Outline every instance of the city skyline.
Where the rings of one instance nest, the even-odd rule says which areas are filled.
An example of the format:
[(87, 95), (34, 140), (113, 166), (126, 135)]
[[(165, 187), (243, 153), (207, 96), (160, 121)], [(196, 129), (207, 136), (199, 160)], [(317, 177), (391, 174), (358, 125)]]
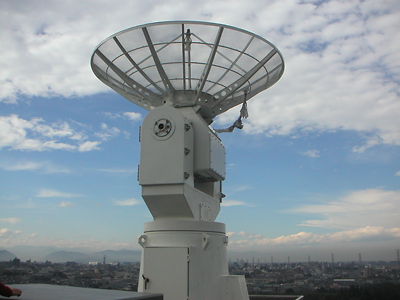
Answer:
[[(396, 251), (400, 246), (399, 202), (400, 198), (400, 117), (400, 46), (398, 42), (400, 25), (400, 2), (392, 0), (377, 1), (234, 1), (227, 5), (226, 1), (151, 1), (144, 3), (139, 1), (99, 2), (87, 0), (70, 3), (23, 1), (0, 1), (1, 29), (0, 72), (0, 249), (21, 245), (58, 247), (62, 249), (87, 249), (99, 251), (109, 249), (141, 249), (136, 240), (143, 231), (143, 223), (151, 221), (152, 217), (140, 195), (140, 187), (136, 179), (139, 160), (139, 127), (147, 112), (109, 89), (93, 75), (89, 65), (91, 55), (97, 44), (114, 33), (136, 25), (165, 20), (197, 20), (225, 24), (248, 30), (272, 42), (281, 52), (285, 61), (285, 71), (280, 82), (248, 101), (249, 116), (242, 130), (220, 134), (227, 151), (227, 178), (223, 183), (223, 191), (226, 195), (216, 221), (226, 223), (229, 240), (228, 251), (270, 253), (279, 262), (290, 256), (295, 262), (309, 255), (319, 261), (329, 261), (333, 252), (337, 261), (356, 260), (360, 252), (365, 260), (396, 260)], [(235, 107), (217, 118), (211, 126), (224, 129), (237, 118), (240, 107)]]

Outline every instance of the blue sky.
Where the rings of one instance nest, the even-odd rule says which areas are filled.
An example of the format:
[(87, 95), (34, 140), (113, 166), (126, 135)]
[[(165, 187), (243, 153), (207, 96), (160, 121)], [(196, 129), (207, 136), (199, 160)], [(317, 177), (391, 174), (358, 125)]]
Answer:
[[(290, 255), (292, 260), (329, 260), (333, 252), (336, 260), (357, 260), (361, 251), (365, 259), (395, 260), (400, 244), (400, 154), (400, 43), (400, 4), (397, 0), (371, 1), (260, 1), (254, 0), (216, 1), (119, 1), (72, 1), (71, 2), (31, 1), (0, 1), (0, 126), (0, 247), (6, 248), (18, 245), (49, 246), (74, 249), (141, 249), (136, 241), (143, 229), (143, 223), (153, 220), (141, 197), (137, 177), (139, 154), (138, 129), (147, 112), (113, 92), (93, 75), (89, 63), (92, 52), (103, 39), (120, 30), (145, 23), (166, 20), (199, 20), (226, 24), (246, 29), (271, 41), (282, 53), (285, 60), (285, 74), (275, 86), (251, 99), (248, 104), (250, 117), (246, 120), (244, 130), (221, 134), (227, 153), (227, 178), (223, 185), (226, 198), (217, 221), (226, 223), (230, 242), (229, 251), (256, 251), (282, 262)], [(239, 108), (234, 108), (216, 118), (214, 128), (226, 127), (237, 117)]]

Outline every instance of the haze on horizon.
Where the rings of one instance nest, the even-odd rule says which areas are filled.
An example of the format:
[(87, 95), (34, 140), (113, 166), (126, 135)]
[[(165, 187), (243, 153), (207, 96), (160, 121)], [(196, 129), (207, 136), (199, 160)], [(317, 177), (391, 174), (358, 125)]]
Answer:
[[(63, 2), (28, 0), (0, 1), (0, 67), (0, 249), (11, 249), (18, 245), (48, 246), (60, 249), (88, 249), (95, 251), (110, 249), (141, 249), (136, 240), (143, 230), (143, 223), (153, 220), (140, 195), (140, 188), (136, 179), (139, 154), (138, 129), (147, 112), (124, 99), (99, 81), (91, 72), (89, 60), (97, 44), (115, 32), (144, 23), (167, 20), (196, 20), (227, 24), (248, 30), (269, 40), (282, 52), (285, 62), (285, 72), (278, 84), (248, 101), (249, 115), (243, 130), (220, 135), (227, 150), (227, 178), (223, 185), (225, 198), (217, 221), (226, 223), (229, 239), (228, 252), (263, 252), (267, 261), (274, 255), (274, 261), (306, 261), (309, 254), (312, 260), (329, 261), (333, 252), (337, 261), (357, 261), (360, 252), (365, 260), (397, 260), (396, 252), (400, 247), (400, 151), (400, 20), (400, 2), (396, 0), (373, 1), (239, 0), (228, 2), (222, 0), (188, 1), (118, 1), (95, 1)], [(237, 107), (216, 118), (213, 127), (218, 128), (229, 126), (238, 115)]]

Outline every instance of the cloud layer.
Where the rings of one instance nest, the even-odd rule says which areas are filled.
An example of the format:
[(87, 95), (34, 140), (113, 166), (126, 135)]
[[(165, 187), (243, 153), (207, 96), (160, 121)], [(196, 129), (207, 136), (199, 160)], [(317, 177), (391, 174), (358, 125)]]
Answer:
[(99, 142), (84, 141), (88, 137), (81, 132), (76, 131), (66, 122), (55, 123), (50, 125), (43, 124), (44, 120), (40, 118), (34, 118), (30, 120), (26, 120), (14, 114), (9, 116), (0, 116), (0, 149), (5, 148), (16, 150), (39, 151), (54, 150), (81, 151), (79, 152), (89, 151), (98, 145)]
[(54, 190), (45, 189), (41, 189), (37, 195), (36, 196), (36, 197), (41, 198), (68, 198), (81, 197), (81, 195), (68, 193), (65, 193)]
[(0, 245), (7, 248), (20, 245), (42, 246), (46, 246), (62, 248), (84, 248), (88, 250), (97, 251), (108, 249), (120, 250), (123, 249), (132, 249), (132, 244), (128, 243), (121, 243), (115, 242), (101, 241), (94, 239), (73, 240), (69, 239), (57, 238), (46, 238), (37, 233), (27, 234), (23, 232), (18, 230), (14, 230), (7, 228), (0, 228)]
[[(2, 1), (0, 10), (3, 46), (0, 50), (0, 62), (3, 70), (0, 80), (0, 99), (9, 102), (18, 102), (21, 95), (50, 97), (58, 94), (65, 97), (88, 95), (109, 90), (92, 75), (88, 64), (92, 51), (98, 43), (111, 34), (131, 26), (159, 20), (193, 19), (224, 23), (245, 28), (271, 40), (282, 51), (286, 64), (286, 71), (281, 81), (268, 92), (261, 94), (249, 103), (250, 117), (245, 130), (249, 133), (262, 133), (270, 135), (298, 135), (300, 131), (354, 130), (364, 135), (365, 143), (354, 147), (354, 151), (363, 152), (367, 148), (380, 144), (400, 145), (400, 120), (396, 114), (400, 109), (400, 46), (398, 42), (400, 33), (400, 5), (397, 0), (367, 1), (304, 1), (296, 2), (291, 0), (239, 1), (227, 6), (225, 1), (206, 1), (201, 4), (187, 1), (176, 1), (166, 4), (162, 1), (141, 2), (121, 1), (119, 6), (104, 1), (101, 5), (92, 0), (82, 0), (79, 5), (50, 1), (19, 1)], [(50, 143), (35, 146), (50, 149), (69, 148), (70, 144)], [(229, 112), (219, 118), (220, 123), (230, 123), (237, 113)], [(86, 142), (78, 151), (98, 149), (97, 142)], [(17, 147), (34, 147), (26, 141)]]
[[(0, 150), (3, 148), (12, 150), (31, 151), (46, 151), (57, 150), (85, 152), (99, 150), (102, 142), (106, 142), (119, 136), (120, 130), (115, 127), (110, 127), (104, 123), (101, 124), (99, 130), (95, 132), (91, 132), (83, 125), (72, 121), (69, 123), (65, 121), (48, 124), (41, 118), (34, 118), (27, 120), (19, 117), (18, 115), (13, 114), (8, 116), (0, 116)], [(28, 170), (46, 168), (45, 166), (32, 162), (28, 162), (23, 165), (11, 166), (7, 168), (17, 170), (18, 168)], [(128, 114), (127, 119), (135, 121), (140, 118), (140, 114)], [(97, 140), (89, 141), (89, 134), (92, 138)], [(48, 163), (47, 169), (51, 166)]]
[(365, 190), (355, 191), (335, 201), (302, 206), (292, 211), (294, 212), (314, 215), (318, 216), (318, 219), (306, 220), (299, 225), (303, 226), (320, 227), (347, 230), (354, 230), (360, 227), (369, 226), (382, 226), (385, 228), (397, 228), (399, 223), (398, 218), (400, 214), (400, 191), (394, 191), (379, 189), (369, 189)]
[[(387, 190), (376, 188), (349, 192), (343, 196), (331, 201), (317, 202), (311, 205), (303, 205), (289, 211), (288, 219), (292, 215), (308, 218), (312, 216), (314, 218), (302, 221), (298, 226), (302, 226), (318, 228), (324, 228), (325, 233), (311, 232), (307, 230), (292, 234), (275, 237), (267, 237), (263, 235), (244, 232), (228, 232), (231, 250), (243, 252), (252, 249), (258, 251), (267, 251), (271, 253), (279, 253), (278, 249), (283, 249), (294, 252), (300, 251), (304, 256), (304, 251), (310, 251), (318, 255), (327, 250), (341, 252), (345, 249), (361, 250), (383, 254), (379, 251), (392, 249), (393, 253), (400, 241), (400, 230), (398, 218), (400, 214), (400, 190)], [(346, 253), (341, 253), (346, 257)]]
[[(353, 152), (361, 153), (372, 147), (380, 145), (400, 146), (400, 42), (400, 2), (396, 0), (339, 1), (245, 0), (231, 1), (228, 6), (225, 0), (185, 1), (136, 1), (120, 0), (117, 5), (111, 1), (82, 0), (73, 4), (69, 2), (44, 0), (21, 0), (17, 1), (0, 1), (0, 37), (2, 41), (0, 48), (0, 105), (27, 105), (30, 97), (38, 96), (51, 98), (55, 96), (76, 97), (110, 91), (91, 72), (89, 62), (92, 52), (98, 43), (111, 34), (132, 26), (154, 21), (192, 19), (228, 24), (249, 30), (271, 41), (281, 52), (285, 61), (285, 72), (281, 80), (269, 90), (258, 95), (248, 103), (250, 118), (245, 121), (244, 133), (271, 136), (305, 137), (311, 133), (354, 131), (364, 139), (363, 143), (353, 145)], [(244, 232), (230, 233), (232, 249), (247, 249), (250, 245), (264, 250), (270, 247), (351, 243), (369, 240), (380, 241), (399, 241), (399, 228), (398, 224), (400, 191), (374, 188), (351, 192), (333, 201), (298, 207), (290, 212), (304, 217), (299, 225), (311, 229), (338, 231), (324, 234), (311, 233), (301, 229), (299, 233), (272, 238)], [(99, 150), (106, 143), (122, 135), (129, 136), (128, 132), (103, 122), (94, 129), (71, 120), (51, 123), (43, 118), (1, 114), (0, 119), (0, 151), (55, 151), (86, 152)], [(1, 244), (34, 244), (72, 246), (81, 242), (39, 239), (35, 234), (25, 234), (13, 227), (22, 220), (11, 217), (0, 220), (11, 228), (0, 229)], [(1, 162), (0, 168), (9, 171), (37, 171), (44, 174), (57, 173), (71, 173), (70, 169), (37, 159)], [(71, 208), (75, 203), (63, 200), (81, 196), (52, 189), (41, 189), (36, 197), (59, 198), (57, 203), (60, 208)], [(141, 114), (135, 112), (103, 113), (108, 120), (119, 118), (135, 122), (142, 120)], [(237, 116), (239, 107), (219, 116), (215, 123), (219, 125), (230, 125)], [(131, 206), (139, 203), (135, 198), (122, 197), (112, 203), (117, 206)], [(299, 153), (322, 161), (322, 152), (310, 145), (310, 150)], [(137, 170), (104, 167), (98, 171), (129, 174)], [(245, 201), (223, 200), (224, 206), (251, 206)], [(88, 240), (86, 244), (109, 246), (105, 243)], [(244, 186), (236, 188), (236, 192), (250, 187)], [(26, 207), (32, 207), (33, 203), (30, 199)]]
[(375, 242), (392, 240), (399, 241), (400, 237), (400, 228), (385, 228), (381, 226), (368, 226), (366, 227), (325, 234), (317, 234), (303, 231), (295, 234), (284, 236), (280, 236), (276, 238), (269, 238), (258, 235), (249, 234), (244, 232), (234, 233), (236, 232), (229, 232), (230, 243), (235, 250), (247, 250), (248, 247), (255, 248), (259, 250), (268, 247), (286, 246), (323, 245), (327, 244), (338, 245), (345, 243), (349, 243), (369, 241), (376, 241)]

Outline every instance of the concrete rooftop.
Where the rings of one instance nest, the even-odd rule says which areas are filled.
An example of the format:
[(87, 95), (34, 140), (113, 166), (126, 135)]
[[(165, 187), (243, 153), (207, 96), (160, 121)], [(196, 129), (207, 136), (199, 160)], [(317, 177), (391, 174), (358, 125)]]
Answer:
[[(127, 291), (109, 290), (102, 289), (84, 288), (66, 286), (62, 286), (42, 284), (18, 284), (14, 285), (8, 285), (12, 288), (18, 288), (22, 290), (22, 294), (19, 298), (11, 297), (15, 299), (26, 300), (137, 300), (141, 299), (152, 300), (163, 300), (162, 294), (153, 294), (134, 292)], [(0, 296), (0, 299), (11, 299), (3, 297)]]

